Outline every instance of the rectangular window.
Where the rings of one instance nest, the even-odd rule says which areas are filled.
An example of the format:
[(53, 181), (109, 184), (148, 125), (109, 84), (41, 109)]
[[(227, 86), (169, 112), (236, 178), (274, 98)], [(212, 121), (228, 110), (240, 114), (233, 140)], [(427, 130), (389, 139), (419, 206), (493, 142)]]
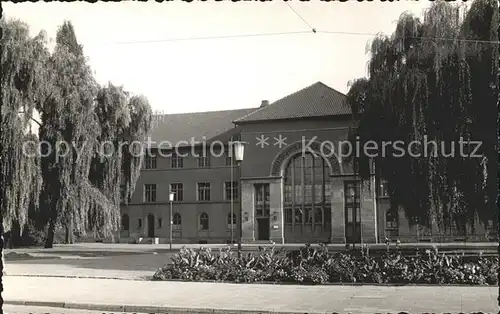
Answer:
[(324, 224), (323, 219), (323, 210), (320, 208), (315, 208), (314, 213), (314, 223), (317, 225), (322, 225)]
[(284, 214), (285, 224), (292, 224), (293, 218), (292, 208), (291, 207), (288, 207), (284, 208)]
[(183, 201), (183, 184), (181, 183), (172, 183), (170, 186), (170, 191), (174, 193), (174, 201), (178, 202)]
[(183, 157), (178, 155), (178, 154), (173, 152), (171, 156), (171, 168), (183, 168)]
[(182, 226), (181, 215), (179, 213), (175, 213), (173, 216), (173, 224), (172, 229), (175, 230), (181, 230)]
[(157, 202), (156, 201), (156, 184), (145, 184), (144, 187), (144, 202), (149, 203)]
[(138, 221), (138, 228), (142, 228), (142, 219), (139, 218)]
[(146, 151), (146, 153), (144, 161), (144, 168), (147, 169), (156, 169), (157, 167), (157, 158), (156, 154)]
[(387, 236), (390, 238), (397, 238), (399, 235), (399, 221), (397, 213), (392, 212), (388, 209), (386, 212), (386, 225), (385, 227)]
[(254, 185), (255, 193), (255, 208), (256, 216), (267, 217), (269, 217), (270, 213), (270, 195), (269, 184), (256, 184)]
[(306, 207), (305, 210), (305, 224), (312, 224), (313, 220), (313, 212), (311, 207)]
[(428, 226), (417, 224), (416, 227), (418, 232), (418, 236), (419, 238), (426, 237), (430, 237), (431, 235), (431, 228), (432, 227)]
[(210, 193), (211, 195), (210, 183), (208, 182), (200, 182), (197, 187), (198, 189), (198, 201), (210, 201)]
[(162, 218), (158, 218), (158, 228), (161, 229), (162, 227)]
[(323, 209), (324, 217), (324, 221), (326, 225), (330, 225), (331, 223), (331, 207), (329, 206), (325, 206)]
[(302, 224), (303, 214), (303, 212), (301, 208), (297, 208), (296, 206), (295, 210), (294, 223), (295, 225), (300, 224)]
[(389, 197), (388, 186), (388, 184), (386, 180), (382, 179), (380, 179), (379, 189), (378, 196), (381, 197)]
[(238, 182), (232, 181), (228, 181), (230, 182), (225, 182), (225, 200), (231, 200), (238, 199)]
[(233, 214), (229, 213), (227, 219), (227, 229), (235, 229), (236, 227), (236, 214), (232, 213)]
[(205, 156), (201, 155), (199, 156), (198, 157), (198, 167), (203, 168), (210, 167), (210, 156)]

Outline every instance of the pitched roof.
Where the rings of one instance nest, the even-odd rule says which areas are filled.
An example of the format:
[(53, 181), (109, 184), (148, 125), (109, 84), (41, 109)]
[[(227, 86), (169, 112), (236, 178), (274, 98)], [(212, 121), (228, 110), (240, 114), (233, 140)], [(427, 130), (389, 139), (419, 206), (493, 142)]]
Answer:
[(232, 121), (249, 113), (256, 110), (256, 108), (218, 111), (172, 114), (161, 115), (156, 117), (158, 122), (151, 132), (151, 147), (156, 147), (160, 142), (169, 141), (161, 146), (167, 149), (168, 145), (190, 146), (190, 144), (178, 144), (184, 141), (191, 142), (192, 140), (200, 142), (207, 141), (215, 137), (219, 137), (223, 134), (234, 131), (234, 125)]
[(351, 109), (347, 102), (346, 95), (320, 82), (318, 82), (272, 103), (267, 106), (258, 109), (234, 121), (236, 124), (254, 121), (275, 120), (318, 117), (344, 115), (351, 114)]

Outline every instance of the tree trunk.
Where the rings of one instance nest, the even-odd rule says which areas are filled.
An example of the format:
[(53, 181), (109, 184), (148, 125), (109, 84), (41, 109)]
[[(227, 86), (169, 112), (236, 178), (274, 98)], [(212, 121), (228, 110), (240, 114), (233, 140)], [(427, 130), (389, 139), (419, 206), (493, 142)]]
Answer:
[(65, 231), (65, 242), (66, 244), (70, 244), (70, 227), (68, 226), (66, 226)]
[(73, 242), (73, 225), (71, 221), (67, 227), (66, 225), (65, 242), (67, 244), (72, 244)]
[(45, 244), (45, 248), (53, 248), (54, 237), (55, 233), (55, 223), (53, 219), (51, 219), (49, 223), (48, 231), (47, 232), (47, 236)]

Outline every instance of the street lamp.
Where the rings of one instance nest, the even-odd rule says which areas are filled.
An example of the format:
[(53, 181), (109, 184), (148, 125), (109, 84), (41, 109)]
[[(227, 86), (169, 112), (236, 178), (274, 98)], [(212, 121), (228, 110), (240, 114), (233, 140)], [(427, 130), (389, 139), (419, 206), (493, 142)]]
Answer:
[(175, 194), (174, 192), (170, 192), (169, 195), (170, 206), (169, 217), (169, 246), (170, 252), (172, 249), (172, 233), (173, 221), (172, 214), (173, 216), (172, 209), (173, 206), (172, 206), (174, 199)]
[(238, 166), (239, 178), (239, 184), (238, 182), (239, 188), (239, 207), (238, 228), (238, 256), (241, 257), (241, 252), (242, 232), (242, 219), (243, 215), (242, 204), (242, 187), (241, 180), (242, 176), (241, 163), (243, 161), (244, 153), (244, 148), (246, 143), (241, 141), (232, 142), (234, 149), (234, 154), (235, 160)]

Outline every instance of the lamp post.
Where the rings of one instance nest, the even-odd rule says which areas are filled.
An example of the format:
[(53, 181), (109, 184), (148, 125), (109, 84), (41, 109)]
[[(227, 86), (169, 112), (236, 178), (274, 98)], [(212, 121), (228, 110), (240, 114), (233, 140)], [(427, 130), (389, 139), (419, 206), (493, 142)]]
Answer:
[(241, 141), (232, 142), (234, 149), (234, 155), (238, 166), (239, 180), (238, 184), (239, 190), (239, 216), (237, 221), (238, 223), (238, 257), (241, 257), (241, 252), (242, 232), (242, 221), (243, 217), (242, 202), (242, 187), (241, 180), (242, 176), (241, 163), (243, 161), (244, 153), (244, 148), (246, 143)]
[(173, 219), (173, 215), (172, 211), (174, 198), (175, 194), (174, 192), (170, 192), (169, 195), (170, 206), (169, 215), (169, 249), (171, 252), (172, 248), (172, 237)]

